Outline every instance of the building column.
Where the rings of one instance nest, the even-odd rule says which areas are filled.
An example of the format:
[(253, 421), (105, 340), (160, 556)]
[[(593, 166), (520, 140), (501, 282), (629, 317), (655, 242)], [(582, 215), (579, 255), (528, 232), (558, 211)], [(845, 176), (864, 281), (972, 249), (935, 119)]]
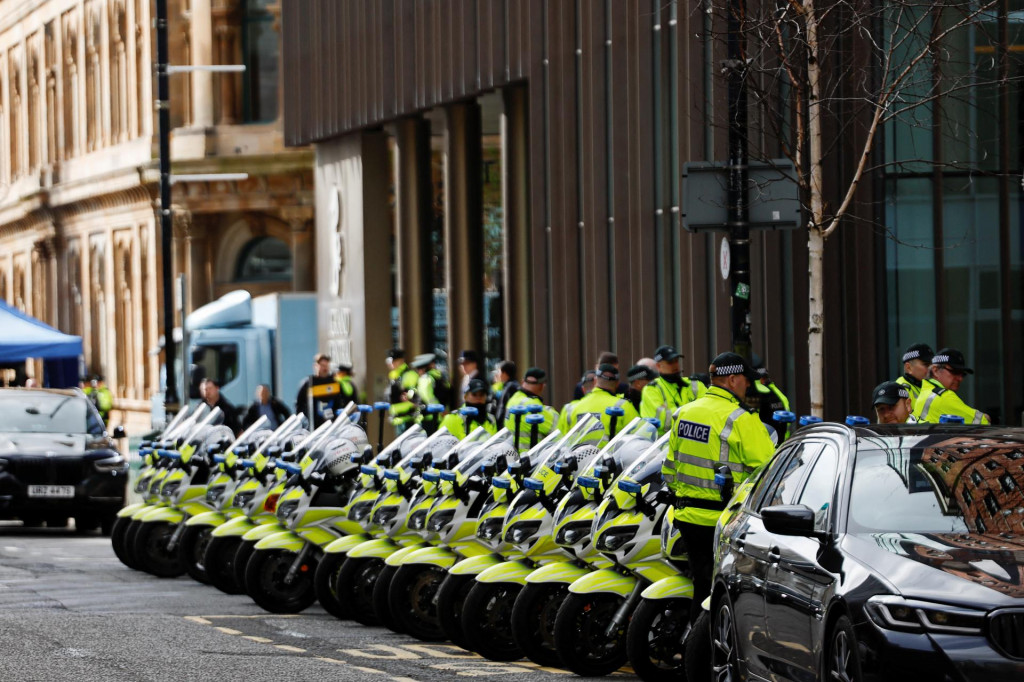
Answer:
[[(236, 63), (236, 46), (240, 23), (235, 0), (218, 0), (212, 10), (213, 28), (216, 41), (216, 59), (218, 64), (227, 65)], [(238, 121), (238, 110), (236, 98), (237, 74), (223, 73), (218, 76), (220, 85), (219, 94), (221, 108), (218, 125), (232, 125)]]
[(528, 127), (527, 89), (521, 85), (503, 89), (502, 137), (502, 174), (504, 221), (504, 287), (506, 299), (504, 307), (505, 355), (515, 361), (520, 369), (534, 364), (531, 319), (531, 282), (529, 262), (530, 245), (529, 224)]
[(397, 297), (399, 313), (399, 343), (412, 354), (428, 351), (433, 347), (433, 291), (431, 269), (430, 225), (433, 217), (430, 136), (429, 122), (420, 116), (400, 119), (396, 124), (396, 145), (397, 157), (395, 167), (396, 205)]
[(445, 110), (445, 243), (449, 361), (453, 383), (458, 380), (457, 363), (458, 353), (463, 349), (481, 350), (483, 334), (483, 284), (482, 265), (483, 259), (481, 178), (482, 166), (480, 109), (476, 101), (467, 101), (449, 105)]
[(293, 280), (293, 291), (300, 292), (315, 291), (316, 281), (315, 243), (314, 235), (313, 208), (305, 206), (282, 207), (281, 216), (290, 226)]
[[(210, 0), (191, 0), (191, 52), (193, 65), (213, 65), (213, 37), (211, 5)], [(213, 73), (194, 70), (191, 74), (192, 102), (191, 124), (197, 127), (209, 127), (214, 124)], [(225, 73), (219, 77), (224, 78)]]

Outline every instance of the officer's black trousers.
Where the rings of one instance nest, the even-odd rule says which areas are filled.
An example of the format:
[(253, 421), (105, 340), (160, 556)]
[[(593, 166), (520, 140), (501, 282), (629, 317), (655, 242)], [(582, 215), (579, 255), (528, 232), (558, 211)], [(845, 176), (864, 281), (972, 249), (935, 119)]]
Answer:
[(690, 611), (690, 621), (694, 623), (702, 610), (701, 604), (710, 594), (712, 577), (714, 565), (713, 543), (715, 527), (687, 523), (676, 521), (676, 526), (680, 531), (681, 537), (686, 547), (693, 579), (693, 598)]

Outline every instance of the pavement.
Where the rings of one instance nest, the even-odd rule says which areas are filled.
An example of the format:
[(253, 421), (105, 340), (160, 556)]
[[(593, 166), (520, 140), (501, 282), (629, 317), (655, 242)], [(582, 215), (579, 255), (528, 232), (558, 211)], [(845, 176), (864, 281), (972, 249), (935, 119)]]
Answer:
[[(0, 522), (0, 679), (6, 682), (93, 681), (131, 682), (263, 680), (294, 681), (334, 679), (409, 682), (471, 678), (515, 680), (519, 682), (551, 682), (558, 679), (579, 679), (563, 670), (543, 668), (525, 660), (511, 663), (493, 663), (449, 644), (427, 644), (386, 629), (339, 621), (316, 605), (296, 616), (269, 615), (245, 596), (229, 596), (189, 578), (161, 579), (126, 568), (114, 555), (108, 539), (97, 534), (79, 535), (72, 529), (25, 529), (16, 522)], [(619, 679), (638, 679), (626, 669), (613, 675)]]

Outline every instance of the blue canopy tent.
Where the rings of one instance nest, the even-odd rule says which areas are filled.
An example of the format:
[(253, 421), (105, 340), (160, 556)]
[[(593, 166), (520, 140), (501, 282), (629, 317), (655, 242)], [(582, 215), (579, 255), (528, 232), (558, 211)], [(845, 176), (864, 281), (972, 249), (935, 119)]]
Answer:
[(79, 359), (82, 354), (82, 337), (65, 334), (9, 305), (6, 301), (0, 299), (0, 364), (8, 364), (33, 359), (44, 359), (44, 385), (53, 388), (64, 388), (77, 386), (79, 377)]

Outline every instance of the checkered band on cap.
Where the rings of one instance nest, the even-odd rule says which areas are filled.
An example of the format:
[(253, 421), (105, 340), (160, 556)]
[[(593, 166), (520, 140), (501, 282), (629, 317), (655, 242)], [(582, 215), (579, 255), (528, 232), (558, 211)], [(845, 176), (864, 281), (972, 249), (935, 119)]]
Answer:
[(766, 368), (763, 367), (755, 369), (756, 373), (760, 376), (767, 376), (768, 373)]
[(713, 372), (715, 376), (725, 376), (744, 373), (744, 369), (743, 365), (737, 364), (735, 365), (728, 365), (714, 368)]
[(950, 359), (948, 355), (942, 354), (944, 355), (934, 355), (932, 359), (932, 364), (942, 364), (949, 363)]
[(916, 358), (920, 357), (920, 350), (914, 350), (908, 352), (903, 355), (902, 360), (904, 362), (906, 362)]

